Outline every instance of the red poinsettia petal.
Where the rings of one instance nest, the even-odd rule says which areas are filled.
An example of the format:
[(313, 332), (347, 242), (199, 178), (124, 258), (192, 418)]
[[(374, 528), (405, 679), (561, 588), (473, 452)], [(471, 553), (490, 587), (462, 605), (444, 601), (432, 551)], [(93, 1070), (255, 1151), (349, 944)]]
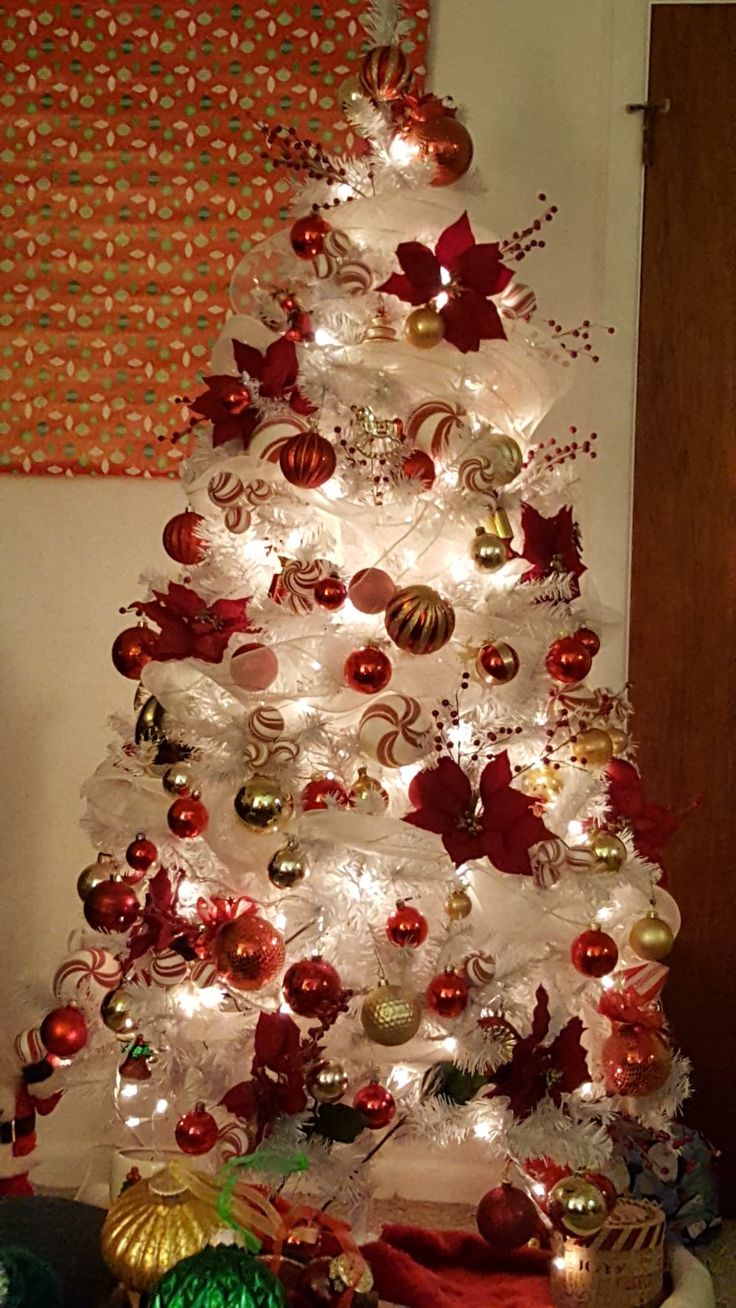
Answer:
[(291, 392), (289, 399), (290, 409), (300, 415), (307, 416), (317, 412), (317, 406), (313, 403), (295, 387)]
[(233, 340), (232, 344), (234, 357), (237, 368), (242, 373), (246, 373), (250, 378), (260, 379), (264, 366), (264, 357), (261, 351), (243, 342)]
[(474, 315), (467, 313), (463, 302), (467, 299), (465, 294), (450, 299), (440, 312), (445, 328), (445, 340), (463, 353), (474, 352), (479, 349), (481, 337)]
[(508, 753), (504, 750), (492, 758), (486, 765), (480, 778), (479, 787), (480, 797), (484, 807), (488, 807), (496, 792), (509, 786), (512, 778), (511, 768)]
[(467, 814), (472, 807), (473, 799), (470, 781), (459, 765), (453, 759), (442, 757), (436, 768), (423, 770), (415, 775), (410, 784), (408, 793), (409, 799), (421, 815), (421, 821), (415, 820), (418, 815), (408, 814), (406, 820), (441, 834), (456, 827), (459, 819)]
[(190, 587), (174, 582), (170, 582), (166, 593), (154, 592), (157, 597), (172, 613), (187, 618), (193, 617), (203, 610), (206, 606), (200, 596)]
[(295, 343), (285, 337), (280, 337), (267, 347), (260, 383), (261, 394), (265, 397), (277, 397), (295, 384), (298, 372), (298, 358)]
[(193, 651), (194, 636), (184, 620), (174, 615), (169, 614), (166, 618), (161, 621), (161, 630), (156, 642), (153, 656), (156, 661), (167, 661), (186, 658), (191, 656)]
[(486, 296), (499, 295), (510, 282), (514, 273), (501, 262), (498, 244), (485, 243), (474, 245), (455, 259), (452, 271), (460, 286), (473, 289)]
[(543, 569), (547, 569), (554, 551), (554, 526), (551, 519), (544, 516), (530, 504), (523, 502), (521, 508), (521, 523), (524, 536), (523, 557), (533, 564)]
[(247, 613), (248, 599), (218, 599), (211, 607), (209, 611), (219, 622), (227, 624), (231, 632), (247, 630), (249, 624)]
[(258, 1018), (254, 1038), (254, 1047), (253, 1072), (258, 1067), (267, 1067), (273, 1071), (280, 1072), (287, 1061), (297, 1054), (300, 1044), (300, 1032), (298, 1026), (288, 1014), (279, 1012), (270, 1013), (262, 1012)]
[(608, 793), (609, 803), (616, 816), (632, 819), (641, 815), (645, 806), (645, 800), (641, 778), (635, 767), (627, 761), (615, 759), (608, 764), (606, 771), (609, 780)]
[(439, 262), (431, 250), (419, 242), (402, 242), (397, 248), (397, 258), (413, 289), (414, 297), (411, 303), (424, 303), (439, 293), (442, 287)]
[(251, 1122), (256, 1119), (257, 1109), (257, 1101), (254, 1084), (248, 1081), (239, 1083), (228, 1090), (219, 1103), (236, 1117)]
[(209, 663), (218, 663), (222, 661), (229, 638), (229, 633), (225, 632), (211, 631), (206, 633), (194, 635), (192, 643), (192, 657), (196, 658)]
[(439, 237), (435, 247), (435, 253), (440, 265), (454, 273), (456, 261), (475, 245), (475, 239), (466, 210), (457, 221), (446, 228)]
[[(217, 448), (231, 440), (244, 440), (244, 434), (246, 427), (244, 420), (245, 415), (229, 415), (221, 419), (216, 420), (213, 425), (212, 440), (213, 448)], [(251, 410), (245, 412), (256, 412)]]
[(472, 308), (476, 324), (481, 340), (507, 339), (502, 319), (494, 303), (484, 298), (479, 292), (472, 290), (467, 290), (462, 297), (466, 302), (466, 308)]
[(579, 1017), (573, 1017), (549, 1045), (549, 1060), (552, 1068), (559, 1074), (556, 1079), (550, 1078), (550, 1095), (558, 1107), (563, 1093), (570, 1093), (589, 1079), (589, 1074), (585, 1051), (581, 1043), (583, 1024)]
[(544, 1040), (549, 1030), (550, 1023), (549, 1002), (549, 996), (544, 985), (539, 985), (535, 994), (535, 1006), (532, 1017), (532, 1028), (530, 1037), (536, 1044)]
[(505, 827), (493, 829), (486, 825), (485, 814), (483, 822), (483, 847), (486, 855), (497, 870), (512, 875), (531, 875), (532, 871), (529, 852), (532, 846), (550, 837), (552, 833), (547, 830), (542, 820), (529, 811), (520, 819)]
[(483, 837), (483, 833), (474, 833), (461, 827), (445, 832), (442, 836), (442, 841), (446, 851), (457, 867), (472, 860), (482, 858), (485, 853)]

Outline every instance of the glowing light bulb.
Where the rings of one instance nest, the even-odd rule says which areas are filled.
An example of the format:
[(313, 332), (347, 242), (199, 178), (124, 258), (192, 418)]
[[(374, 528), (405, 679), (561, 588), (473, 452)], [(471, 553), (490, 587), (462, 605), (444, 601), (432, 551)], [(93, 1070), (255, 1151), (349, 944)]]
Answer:
[(535, 1182), (532, 1186), (532, 1192), (539, 1197), (543, 1197), (546, 1193), (546, 1189), (544, 1185), (540, 1182)]
[(321, 488), (322, 494), (331, 501), (336, 501), (344, 497), (344, 492), (340, 483), (334, 478), (330, 478)]
[(564, 1270), (566, 1264), (564, 1256), (558, 1256), (553, 1259), (553, 1265), (556, 1270)]
[(392, 1070), (389, 1079), (392, 1084), (398, 1089), (402, 1089), (414, 1079), (414, 1069), (407, 1065), (403, 1064), (397, 1064)]
[(475, 1138), (482, 1140), (490, 1140), (494, 1134), (493, 1129), (490, 1123), (482, 1121), (475, 1124), (473, 1131)]
[(120, 1097), (126, 1099), (133, 1099), (138, 1093), (138, 1087), (136, 1084), (126, 1083), (120, 1088)]
[(286, 916), (283, 912), (279, 912), (275, 917), (274, 924), (278, 931), (282, 931), (286, 928), (287, 920)]
[(354, 196), (355, 193), (352, 187), (347, 183), (342, 183), (337, 187), (336, 192), (337, 199), (341, 202), (345, 202)]
[(452, 1055), (456, 1052), (458, 1045), (455, 1037), (449, 1036), (442, 1041), (442, 1048), (448, 1053)]
[(314, 340), (317, 345), (322, 346), (336, 345), (340, 344), (339, 340), (323, 327), (318, 327), (315, 332)]
[(599, 908), (596, 914), (596, 921), (604, 923), (609, 921), (614, 917), (615, 913), (614, 909), (610, 906), (604, 906)]
[(169, 1105), (169, 1101), (163, 1097), (157, 1100), (154, 1111), (158, 1115), (163, 1115), (167, 1112)]
[(449, 295), (445, 291), (441, 292), (435, 297), (434, 302), (435, 307), (439, 312), (449, 301)]
[(130, 1128), (133, 1129), (137, 1127), (141, 1124), (142, 1119), (136, 1116), (130, 1116), (125, 1118), (125, 1125)]
[(615, 984), (614, 978), (610, 975), (602, 977), (600, 982), (602, 989), (609, 990), (614, 988)]
[(585, 1099), (592, 1098), (594, 1090), (593, 1082), (588, 1081), (579, 1086), (578, 1091), (580, 1097)]
[(448, 269), (444, 267), (440, 267), (440, 280), (443, 285), (449, 285), (452, 280), (452, 275)]
[(400, 166), (408, 164), (420, 155), (420, 148), (418, 144), (410, 141), (398, 133), (392, 140), (389, 147), (389, 154), (393, 162)]
[(582, 836), (584, 828), (582, 822), (577, 819), (574, 819), (568, 822), (567, 831), (569, 835), (575, 838)]
[(320, 662), (316, 660), (312, 660), (311, 665), (312, 669), (316, 671), (320, 670), (322, 666)]

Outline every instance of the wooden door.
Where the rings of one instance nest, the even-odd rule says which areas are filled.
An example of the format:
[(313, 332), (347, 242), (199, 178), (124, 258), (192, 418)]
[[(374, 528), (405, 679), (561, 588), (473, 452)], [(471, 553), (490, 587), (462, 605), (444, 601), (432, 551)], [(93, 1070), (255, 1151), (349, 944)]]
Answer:
[(693, 1060), (695, 1095), (685, 1115), (723, 1150), (723, 1194), (725, 1211), (736, 1212), (736, 1114), (733, 1107), (736, 1060), (736, 679), (734, 674), (736, 558), (736, 4), (665, 4), (653, 6), (649, 101), (670, 100), (669, 112), (655, 117), (650, 165), (646, 170), (636, 438), (631, 606), (630, 671), (642, 770), (648, 794), (679, 811), (700, 797), (700, 806), (683, 818), (668, 860), (671, 888), (683, 911), (683, 929), (675, 951), (664, 1000), (681, 1047)]

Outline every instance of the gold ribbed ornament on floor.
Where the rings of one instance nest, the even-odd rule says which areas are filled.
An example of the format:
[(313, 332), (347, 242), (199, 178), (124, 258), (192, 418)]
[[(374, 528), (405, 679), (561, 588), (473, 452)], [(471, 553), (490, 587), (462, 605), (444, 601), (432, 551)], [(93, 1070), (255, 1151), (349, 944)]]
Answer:
[(365, 999), (361, 1009), (361, 1022), (366, 1035), (376, 1043), (385, 1046), (396, 1046), (406, 1043), (415, 1035), (421, 1022), (422, 1011), (419, 999), (405, 988), (381, 980)]
[(141, 1180), (124, 1191), (111, 1205), (102, 1228), (101, 1239), (102, 1256), (113, 1274), (127, 1289), (142, 1293), (148, 1293), (168, 1269), (181, 1260), (203, 1249), (222, 1224), (215, 1204), (199, 1197), (166, 1169), (148, 1180)]

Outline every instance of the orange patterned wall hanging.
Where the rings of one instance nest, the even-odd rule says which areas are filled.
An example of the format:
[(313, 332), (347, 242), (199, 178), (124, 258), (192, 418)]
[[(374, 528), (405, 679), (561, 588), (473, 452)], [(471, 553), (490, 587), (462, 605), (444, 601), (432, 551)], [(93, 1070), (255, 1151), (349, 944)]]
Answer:
[[(158, 440), (177, 427), (175, 396), (197, 384), (228, 308), (228, 280), (244, 252), (280, 220), (289, 183), (260, 158), (257, 121), (284, 122), (335, 147), (348, 138), (337, 104), (338, 87), (356, 68), (364, 32), (358, 21), (366, 0), (245, 0), (240, 4), (201, 0), (158, 3), (111, 0), (104, 6), (66, 0), (33, 0), (0, 10), (3, 91), (0, 102), (2, 248), (0, 258), (0, 471), (25, 474), (175, 476), (183, 450)], [(428, 19), (427, 0), (407, 0), (404, 9), (413, 22), (414, 61), (421, 66)]]

